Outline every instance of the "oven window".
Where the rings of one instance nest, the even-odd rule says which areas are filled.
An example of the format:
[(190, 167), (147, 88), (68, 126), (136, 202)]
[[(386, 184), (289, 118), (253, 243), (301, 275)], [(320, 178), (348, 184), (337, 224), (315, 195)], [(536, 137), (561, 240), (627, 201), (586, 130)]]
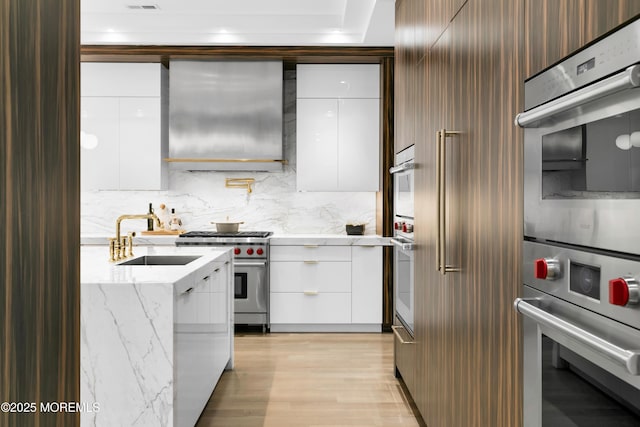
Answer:
[(629, 112), (542, 136), (542, 199), (640, 199), (640, 110), (634, 110)]
[(640, 393), (634, 387), (603, 370), (580, 356), (557, 343), (543, 334), (542, 342), (542, 427), (572, 426), (579, 427), (600, 427), (605, 426), (628, 427), (636, 427), (640, 425)]
[(235, 292), (235, 299), (247, 299), (248, 295), (248, 273), (240, 273), (236, 272), (234, 275), (235, 281), (235, 286), (234, 284)]

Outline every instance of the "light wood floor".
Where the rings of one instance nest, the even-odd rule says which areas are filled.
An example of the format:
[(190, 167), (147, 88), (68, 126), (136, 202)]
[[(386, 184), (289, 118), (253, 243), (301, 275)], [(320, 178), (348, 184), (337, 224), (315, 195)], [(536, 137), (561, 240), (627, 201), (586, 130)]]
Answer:
[(222, 426), (227, 427), (280, 426), (312, 427), (319, 426), (420, 426), (393, 371), (393, 334), (273, 334), (237, 334), (235, 340), (235, 370), (224, 373), (198, 423), (198, 427)]

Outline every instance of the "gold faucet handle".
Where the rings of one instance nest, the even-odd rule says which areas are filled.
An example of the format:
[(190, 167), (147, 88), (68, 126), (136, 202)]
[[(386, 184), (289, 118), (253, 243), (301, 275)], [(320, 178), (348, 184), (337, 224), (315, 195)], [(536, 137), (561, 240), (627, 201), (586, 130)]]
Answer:
[(127, 255), (128, 257), (132, 257), (134, 255), (133, 252), (133, 237), (134, 237), (136, 233), (134, 232), (130, 232), (127, 234), (128, 246), (128, 251)]
[(114, 262), (117, 260), (116, 255), (116, 238), (109, 238), (109, 260), (110, 262)]

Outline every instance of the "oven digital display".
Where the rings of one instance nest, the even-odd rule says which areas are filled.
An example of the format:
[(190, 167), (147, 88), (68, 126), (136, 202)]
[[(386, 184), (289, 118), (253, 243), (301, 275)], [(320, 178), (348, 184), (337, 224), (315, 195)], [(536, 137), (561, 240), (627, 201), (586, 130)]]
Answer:
[(592, 58), (587, 61), (577, 66), (577, 75), (583, 74), (585, 72), (595, 67), (595, 58)]
[(597, 300), (600, 300), (600, 268), (582, 264), (571, 261), (570, 264), (570, 290), (574, 292), (578, 293)]

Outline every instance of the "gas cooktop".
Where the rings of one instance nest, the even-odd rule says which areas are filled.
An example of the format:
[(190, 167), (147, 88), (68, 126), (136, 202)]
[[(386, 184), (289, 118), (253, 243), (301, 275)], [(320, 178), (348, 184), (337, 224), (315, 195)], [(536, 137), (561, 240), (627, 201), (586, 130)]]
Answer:
[(181, 238), (265, 238), (269, 236), (274, 233), (267, 231), (251, 231), (229, 232), (205, 231), (189, 231), (191, 232), (184, 233), (179, 236)]

